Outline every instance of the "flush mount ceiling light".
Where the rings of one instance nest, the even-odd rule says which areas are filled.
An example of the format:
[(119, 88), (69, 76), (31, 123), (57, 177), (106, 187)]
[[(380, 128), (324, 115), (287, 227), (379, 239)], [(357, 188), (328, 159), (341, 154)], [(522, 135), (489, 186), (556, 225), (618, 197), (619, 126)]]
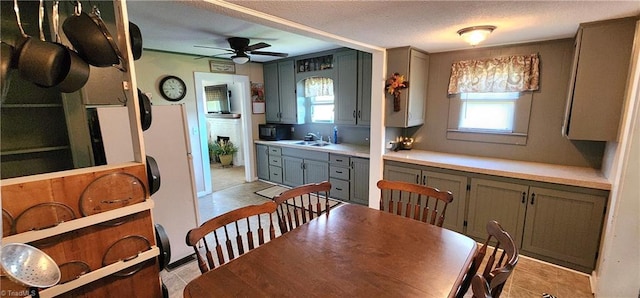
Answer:
[(458, 34), (467, 42), (471, 45), (474, 46), (478, 44), (487, 38), (490, 33), (498, 27), (490, 25), (483, 25), (481, 26), (476, 26), (464, 28), (457, 31)]
[(243, 64), (247, 63), (250, 59), (248, 55), (246, 53), (242, 52), (238, 52), (237, 54), (231, 57), (231, 59), (234, 63), (239, 64)]

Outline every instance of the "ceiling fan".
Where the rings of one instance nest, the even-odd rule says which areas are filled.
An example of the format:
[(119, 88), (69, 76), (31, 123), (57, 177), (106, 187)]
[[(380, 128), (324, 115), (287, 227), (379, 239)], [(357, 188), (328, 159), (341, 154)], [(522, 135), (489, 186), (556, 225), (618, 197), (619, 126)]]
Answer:
[(250, 40), (251, 39), (239, 37), (231, 37), (227, 39), (227, 40), (231, 49), (220, 48), (208, 46), (203, 46), (195, 45), (194, 47), (208, 48), (224, 50), (230, 52), (211, 56), (205, 56), (196, 58), (196, 59), (208, 57), (212, 57), (232, 54), (231, 59), (234, 63), (239, 64), (243, 64), (251, 60), (248, 54), (255, 55), (263, 55), (281, 57), (286, 57), (289, 55), (286, 53), (273, 52), (259, 51), (256, 50), (261, 49), (272, 46), (271, 45), (263, 42), (260, 42), (249, 46)]

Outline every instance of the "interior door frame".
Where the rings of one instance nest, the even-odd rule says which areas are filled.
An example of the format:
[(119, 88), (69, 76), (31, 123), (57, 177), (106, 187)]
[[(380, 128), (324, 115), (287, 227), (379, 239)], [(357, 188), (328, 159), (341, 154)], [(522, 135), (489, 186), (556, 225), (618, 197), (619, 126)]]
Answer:
[(250, 81), (248, 76), (244, 75), (239, 75), (201, 72), (194, 72), (194, 78), (196, 98), (196, 105), (200, 142), (202, 155), (204, 182), (204, 192), (198, 193), (198, 197), (212, 193), (212, 185), (211, 172), (209, 164), (208, 142), (206, 118), (206, 99), (204, 95), (204, 85), (225, 83), (230, 84), (241, 84), (241, 94), (235, 95), (240, 97), (241, 122), (243, 147), (243, 151), (245, 167), (245, 181), (254, 181), (253, 177), (257, 177), (255, 166), (255, 154), (253, 148), (252, 112), (250, 90)]

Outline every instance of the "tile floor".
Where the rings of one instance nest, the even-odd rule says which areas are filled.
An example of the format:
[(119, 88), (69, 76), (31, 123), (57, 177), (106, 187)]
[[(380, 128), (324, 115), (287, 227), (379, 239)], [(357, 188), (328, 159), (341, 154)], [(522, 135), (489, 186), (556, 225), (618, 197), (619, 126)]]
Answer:
[[(522, 256), (516, 268), (504, 288), (502, 297), (541, 297), (541, 293), (548, 293), (560, 298), (568, 297), (575, 298), (592, 298), (588, 275), (583, 274)], [(235, 184), (206, 196), (199, 198), (201, 221), (207, 220), (217, 215), (250, 204), (259, 204), (264, 202), (265, 198), (255, 194), (254, 192), (270, 187), (268, 183), (258, 181), (258, 182)], [(200, 275), (196, 262), (193, 261), (169, 271), (165, 270), (160, 275), (170, 291), (170, 298), (180, 298), (186, 284), (194, 278)], [(466, 297), (471, 297), (470, 290)], [(232, 172), (225, 172), (226, 176)]]

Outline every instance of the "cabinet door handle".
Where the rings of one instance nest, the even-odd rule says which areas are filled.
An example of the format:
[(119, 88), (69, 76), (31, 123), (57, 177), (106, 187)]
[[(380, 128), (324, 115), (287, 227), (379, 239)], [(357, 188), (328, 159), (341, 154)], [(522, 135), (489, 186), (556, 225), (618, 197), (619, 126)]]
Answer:
[(424, 176), (422, 176), (422, 184), (425, 185), (426, 185), (426, 175)]
[(420, 175), (416, 175), (416, 182), (414, 183), (419, 184), (420, 184), (419, 178), (420, 180)]
[(524, 205), (525, 202), (526, 192), (522, 192), (522, 202)]
[(361, 119), (361, 112), (359, 109), (358, 114), (358, 118)]
[(356, 112), (354, 109), (353, 114), (353, 118), (356, 118)]
[(532, 193), (531, 197), (531, 201), (530, 204), (533, 205), (534, 203), (535, 197), (535, 193)]

